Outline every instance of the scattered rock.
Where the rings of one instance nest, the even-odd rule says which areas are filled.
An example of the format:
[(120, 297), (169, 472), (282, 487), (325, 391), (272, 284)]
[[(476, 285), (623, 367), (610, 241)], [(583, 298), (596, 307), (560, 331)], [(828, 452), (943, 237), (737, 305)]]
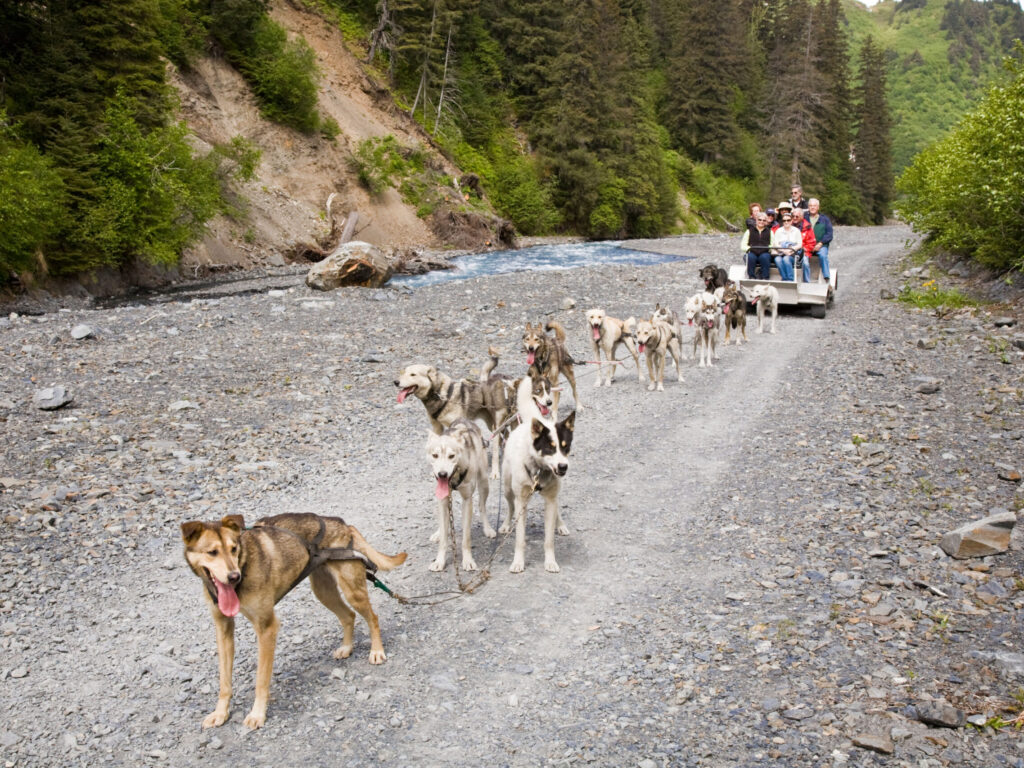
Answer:
[(48, 411), (52, 410), (56, 410), (66, 406), (74, 400), (73, 394), (62, 385), (57, 385), (38, 390), (34, 394), (33, 401), (37, 408)]
[(993, 325), (997, 328), (1010, 327), (1014, 327), (1017, 321), (1014, 317), (1002, 316), (1000, 317), (993, 318)]
[(914, 707), (918, 720), (928, 725), (950, 728), (959, 728), (963, 726), (966, 720), (966, 713), (943, 700), (915, 702)]
[(959, 559), (987, 556), (1004, 552), (1009, 548), (1012, 532), (1016, 522), (1016, 514), (1007, 510), (964, 525), (945, 534), (940, 543), (941, 548), (950, 556)]
[(94, 330), (91, 326), (84, 324), (77, 324), (71, 330), (71, 337), (76, 340), (80, 340), (92, 337), (94, 334)]
[(893, 754), (895, 747), (893, 741), (888, 735), (868, 733), (862, 733), (852, 737), (851, 741), (855, 746), (872, 751), (887, 755)]
[(941, 389), (942, 381), (937, 378), (923, 378), (919, 384), (915, 387), (915, 391), (922, 394), (932, 394), (936, 393)]

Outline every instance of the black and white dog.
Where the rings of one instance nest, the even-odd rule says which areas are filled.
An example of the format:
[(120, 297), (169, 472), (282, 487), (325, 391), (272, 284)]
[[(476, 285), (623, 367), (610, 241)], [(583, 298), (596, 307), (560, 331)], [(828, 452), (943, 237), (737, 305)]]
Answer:
[(523, 421), (512, 433), (505, 446), (502, 474), (503, 491), (508, 505), (508, 515), (500, 531), (506, 534), (514, 521), (516, 528), (514, 555), (510, 570), (514, 573), (523, 572), (525, 565), (526, 505), (536, 491), (544, 498), (544, 537), (545, 571), (560, 572), (554, 553), (554, 536), (556, 531), (563, 536), (569, 532), (561, 518), (558, 506), (558, 495), (562, 478), (566, 475), (569, 465), (568, 458), (574, 434), (575, 411), (560, 423), (541, 417), (540, 413), (524, 405), (529, 395), (526, 389), (529, 385), (525, 380), (521, 383), (520, 412)]

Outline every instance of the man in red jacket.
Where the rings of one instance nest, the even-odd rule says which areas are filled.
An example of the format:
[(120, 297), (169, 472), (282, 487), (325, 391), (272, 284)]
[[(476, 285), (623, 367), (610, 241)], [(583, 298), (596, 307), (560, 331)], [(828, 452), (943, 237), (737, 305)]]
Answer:
[(795, 271), (802, 274), (804, 282), (810, 282), (809, 256), (814, 251), (816, 240), (813, 228), (804, 217), (804, 209), (795, 206), (792, 213), (793, 217), (792, 225), (801, 230), (803, 249), (803, 254), (799, 255), (794, 266)]

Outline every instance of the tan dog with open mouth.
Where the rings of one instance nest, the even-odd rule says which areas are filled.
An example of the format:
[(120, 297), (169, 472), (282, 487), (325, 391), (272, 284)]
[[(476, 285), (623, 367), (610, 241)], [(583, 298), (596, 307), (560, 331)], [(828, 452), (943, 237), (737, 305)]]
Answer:
[(608, 316), (603, 309), (591, 309), (586, 312), (587, 323), (590, 331), (591, 348), (598, 367), (598, 374), (595, 386), (600, 387), (602, 383), (602, 375), (601, 352), (603, 351), (606, 359), (612, 363), (607, 366), (607, 373), (605, 377), (605, 386), (611, 386), (616, 371), (615, 352), (620, 345), (624, 345), (632, 357), (637, 370), (638, 382), (643, 382), (635, 338), (635, 318), (631, 317), (624, 320)]
[(639, 352), (646, 355), (647, 366), (650, 380), (648, 390), (664, 391), (664, 372), (667, 354), (671, 354), (675, 362), (679, 383), (684, 381), (681, 365), (682, 355), (679, 340), (673, 327), (665, 322), (643, 320), (638, 323), (636, 332)]
[(220, 726), (227, 720), (232, 692), (235, 617), (240, 613), (250, 620), (256, 632), (258, 651), (254, 706), (243, 722), (252, 729), (261, 727), (265, 722), (279, 624), (273, 606), (308, 575), (315, 597), (336, 615), (343, 628), (343, 643), (334, 653), (335, 658), (346, 658), (352, 653), (355, 611), (366, 620), (371, 636), (370, 664), (381, 664), (386, 660), (377, 617), (372, 608), (367, 589), (367, 572), (392, 569), (406, 561), (405, 552), (390, 557), (375, 550), (356, 529), (339, 518), (307, 514), (285, 514), (262, 519), (253, 529), (246, 529), (242, 515), (229, 515), (216, 522), (189, 521), (181, 524), (185, 558), (192, 571), (201, 579), (216, 629), (220, 685), (216, 709), (203, 720), (203, 728)]
[[(527, 323), (522, 339), (523, 347), (527, 355), (527, 364), (540, 375), (546, 377), (551, 382), (554, 393), (554, 412), (557, 417), (559, 397), (558, 384), (560, 374), (564, 376), (570, 384), (576, 411), (583, 411), (583, 406), (578, 396), (573, 368), (574, 362), (565, 345), (566, 337), (564, 328), (557, 321), (550, 321), (544, 326)], [(554, 337), (548, 336), (546, 331), (553, 331)]]

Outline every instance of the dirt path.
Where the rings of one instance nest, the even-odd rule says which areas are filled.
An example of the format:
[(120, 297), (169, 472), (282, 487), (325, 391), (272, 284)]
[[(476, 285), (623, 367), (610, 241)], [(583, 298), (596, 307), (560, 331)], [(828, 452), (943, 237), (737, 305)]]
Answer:
[[(992, 479), (963, 480), (959, 460), (938, 457), (971, 449), (973, 466), (1020, 462), (1019, 396), (985, 394), (1020, 381), (1019, 368), (951, 344), (941, 358), (908, 351), (913, 334), (938, 334), (937, 322), (876, 299), (908, 234), (902, 227), (843, 231), (840, 299), (825, 321), (785, 311), (776, 336), (750, 334), (750, 345), (725, 347), (712, 370), (687, 360), (684, 385), (669, 379), (664, 393), (650, 393), (626, 370), (609, 389), (581, 376), (582, 411), (561, 503), (571, 534), (555, 541), (561, 574), (542, 570), (540, 502), (531, 504), (525, 573), (510, 575), (511, 541), (498, 554), (490, 582), (476, 594), (432, 607), (402, 606), (375, 592), (389, 662), (371, 668), (362, 624), (353, 658), (338, 663), (329, 655), (340, 639), (334, 620), (302, 587), (279, 606), (282, 624), (267, 725), (253, 734), (240, 723), (251, 704), (255, 649), (250, 626), (239, 624), (233, 717), (215, 732), (198, 729), (217, 696), (214, 638), (198, 584), (183, 564), (176, 530), (181, 520), (242, 511), (248, 520), (283, 511), (311, 510), (344, 516), (381, 551), (409, 550), (410, 561), (385, 579), (403, 595), (451, 588), (452, 575), (431, 574), (433, 507), (423, 448), (427, 422), (419, 402), (396, 405), (392, 377), (408, 362), (433, 362), (451, 373), (472, 375), (489, 343), (504, 347), (501, 371), (519, 369), (518, 339), (524, 322), (557, 316), (570, 330), (570, 349), (584, 357), (582, 309), (598, 304), (619, 317), (692, 294), (701, 260), (646, 268), (603, 268), (475, 280), (406, 293), (356, 291), (314, 297), (304, 287), (194, 302), (11, 321), (0, 330), (13, 375), (0, 391), (6, 414), (3, 583), (0, 755), (17, 765), (398, 765), (807, 766), (876, 764), (872, 753), (851, 745), (863, 733), (893, 742), (898, 765), (980, 765), (1020, 753), (1020, 736), (943, 730), (944, 747), (906, 710), (923, 697), (957, 700), (947, 688), (954, 676), (991, 703), (1013, 690), (982, 664), (980, 653), (1021, 651), (1010, 633), (1024, 603), (1011, 587), (1020, 551), (972, 573), (934, 552), (941, 532), (995, 506), (1013, 507), (1015, 486)], [(29, 376), (44, 384), (64, 378), (78, 390), (75, 408), (46, 415), (20, 400)], [(963, 370), (964, 395), (936, 401), (912, 393), (913, 376)], [(854, 431), (885, 441), (887, 465), (851, 452)], [(52, 341), (81, 320), (99, 329), (91, 344)], [(988, 442), (962, 438), (993, 397)], [(913, 579), (927, 580), (948, 595), (945, 601), (912, 587)], [(925, 478), (937, 503), (948, 493), (955, 510), (916, 495)], [(477, 526), (473, 536), (478, 563), (492, 551)], [(975, 598), (986, 585), (1005, 593), (995, 604)], [(557, 309), (567, 295), (579, 304), (573, 313)], [(900, 328), (898, 337), (879, 338), (880, 327)], [(887, 603), (894, 608), (880, 617), (865, 613)], [(496, 487), (487, 514), (497, 513)]]

